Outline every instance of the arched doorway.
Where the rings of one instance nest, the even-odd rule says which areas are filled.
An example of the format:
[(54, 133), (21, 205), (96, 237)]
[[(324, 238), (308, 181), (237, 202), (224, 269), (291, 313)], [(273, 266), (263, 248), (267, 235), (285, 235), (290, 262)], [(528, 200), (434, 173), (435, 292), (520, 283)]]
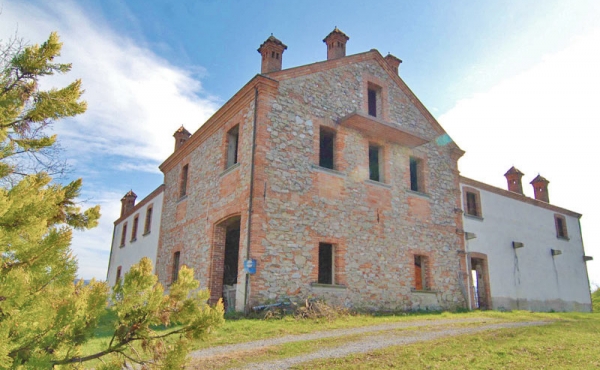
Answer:
[(211, 295), (210, 302), (214, 304), (222, 297), (227, 311), (235, 308), (236, 289), (238, 281), (238, 269), (240, 238), (240, 216), (236, 215), (228, 218), (215, 225), (214, 230), (211, 266), (211, 280), (210, 285)]

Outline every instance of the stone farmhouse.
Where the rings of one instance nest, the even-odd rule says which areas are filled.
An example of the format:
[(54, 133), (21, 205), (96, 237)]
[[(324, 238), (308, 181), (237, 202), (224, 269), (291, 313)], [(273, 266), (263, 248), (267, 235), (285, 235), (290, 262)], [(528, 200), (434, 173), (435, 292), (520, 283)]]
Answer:
[(180, 265), (192, 267), (203, 288), (210, 288), (212, 303), (223, 297), (229, 309), (242, 310), (249, 306), (289, 299), (322, 298), (334, 304), (367, 309), (403, 310), (468, 308), (591, 311), (591, 299), (585, 257), (579, 223), (580, 214), (549, 204), (548, 181), (540, 176), (534, 178), (535, 200), (523, 195), (520, 172), (513, 167), (507, 173), (508, 191), (460, 176), (457, 161), (464, 153), (397, 74), (401, 60), (392, 55), (382, 56), (377, 50), (346, 56), (347, 36), (336, 28), (324, 40), (328, 60), (282, 70), (282, 58), (287, 46), (271, 35), (259, 48), (262, 72), (254, 77), (192, 135), (182, 127), (175, 132), (175, 151), (160, 166), (165, 183), (136, 205), (136, 195), (129, 191), (122, 200), (122, 214), (115, 224), (107, 280), (112, 286), (142, 255), (153, 259), (160, 282), (167, 286), (176, 280)]

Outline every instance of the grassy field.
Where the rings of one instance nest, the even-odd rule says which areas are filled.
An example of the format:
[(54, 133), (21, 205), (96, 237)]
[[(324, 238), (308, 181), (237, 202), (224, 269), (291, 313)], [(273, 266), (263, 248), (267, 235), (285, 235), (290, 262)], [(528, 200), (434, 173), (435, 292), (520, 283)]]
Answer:
[[(600, 368), (600, 314), (506, 312), (486, 311), (488, 312), (402, 314), (382, 316), (364, 315), (343, 316), (334, 320), (297, 320), (291, 317), (269, 320), (247, 319), (227, 320), (225, 324), (210, 334), (207, 340), (195, 343), (195, 349), (227, 344), (232, 344), (281, 336), (389, 323), (429, 320), (471, 318), (480, 317), (496, 322), (533, 321), (539, 320), (552, 321), (548, 326), (506, 329), (443, 339), (400, 347), (393, 347), (363, 355), (356, 355), (341, 359), (314, 362), (300, 367), (317, 369), (346, 368), (360, 369), (365, 368), (465, 369), (528, 368), (548, 369), (553, 368)], [(319, 348), (337, 345), (361, 339), (356, 336), (345, 336), (340, 338), (289, 343), (247, 353), (235, 353), (193, 363), (197, 367), (215, 369), (241, 366), (250, 362), (274, 360), (309, 353)], [(106, 319), (96, 333), (96, 337), (83, 350), (87, 354), (101, 350), (110, 340), (111, 330)]]
[[(555, 321), (549, 325), (489, 331), (482, 333), (442, 339), (405, 346), (392, 347), (366, 354), (350, 356), (342, 359), (333, 359), (302, 364), (298, 369), (372, 369), (395, 368), (423, 369), (600, 369), (600, 314), (562, 314), (558, 313), (550, 315)], [(531, 314), (533, 320), (538, 315)]]

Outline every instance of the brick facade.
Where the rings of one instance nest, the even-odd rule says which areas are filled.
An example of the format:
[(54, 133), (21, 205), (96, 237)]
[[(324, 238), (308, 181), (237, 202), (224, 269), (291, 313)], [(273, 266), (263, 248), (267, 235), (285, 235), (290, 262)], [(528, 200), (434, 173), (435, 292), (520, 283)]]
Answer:
[[(181, 251), (180, 263), (192, 267), (202, 286), (212, 289), (211, 300), (221, 297), (223, 267), (224, 227), (232, 217), (240, 220), (240, 232), (236, 308), (289, 298), (322, 297), (336, 304), (354, 307), (381, 309), (412, 309), (464, 307), (467, 294), (466, 270), (462, 229), (461, 200), (457, 162), (463, 152), (453, 143), (438, 140), (445, 132), (397, 75), (397, 67), (391, 66), (377, 50), (256, 76), (161, 165), (165, 178), (165, 191), (156, 269), (162, 283), (169, 285), (171, 261), (174, 251)], [(334, 132), (334, 170), (319, 167), (319, 137), (321, 126)], [(318, 284), (320, 243), (332, 244), (334, 284)], [(227, 131), (239, 124), (238, 163), (227, 168)], [(424, 256), (427, 285), (426, 291), (415, 291), (415, 255)], [(369, 180), (369, 146), (379, 148), (380, 181)], [(421, 189), (411, 192), (410, 157), (419, 159)], [(242, 264), (248, 254), (258, 261), (257, 274), (251, 275), (247, 288)], [(377, 116), (368, 116), (367, 89), (377, 88)], [(179, 192), (180, 171), (188, 164), (187, 194), (181, 199)]]

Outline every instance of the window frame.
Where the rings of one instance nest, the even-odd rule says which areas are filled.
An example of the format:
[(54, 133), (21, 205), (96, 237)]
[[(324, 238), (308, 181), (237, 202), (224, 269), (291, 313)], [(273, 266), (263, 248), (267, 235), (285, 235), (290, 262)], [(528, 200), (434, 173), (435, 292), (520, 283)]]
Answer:
[[(379, 145), (375, 143), (369, 143), (368, 148), (368, 162), (369, 176), (369, 180), (383, 183), (385, 182), (384, 169), (384, 150), (383, 146)], [(377, 161), (376, 166), (372, 162), (372, 153), (376, 153)], [(372, 170), (375, 167), (377, 170), (377, 179), (373, 178), (375, 177)]]
[(228, 130), (226, 134), (226, 148), (225, 165), (225, 169), (228, 169), (233, 166), (239, 163), (239, 146), (240, 130), (240, 126), (238, 123)]
[(122, 228), (120, 245), (119, 245), (120, 247), (124, 247), (126, 242), (127, 232), (127, 222), (124, 222)]
[(186, 164), (182, 166), (182, 167), (180, 175), (179, 188), (179, 199), (183, 198), (183, 197), (187, 196), (189, 172), (189, 164)]
[(382, 119), (384, 118), (383, 101), (383, 87), (368, 80), (366, 88), (366, 111), (367, 115), (377, 118)]
[[(428, 291), (432, 290), (428, 272), (429, 268), (429, 257), (426, 255), (417, 253), (413, 255), (413, 271), (414, 291)], [(417, 271), (417, 265), (420, 268)], [(419, 265), (416, 264), (418, 260)], [(420, 274), (419, 279), (417, 278)], [(420, 285), (417, 283), (420, 282)]]
[(178, 275), (180, 268), (181, 251), (177, 251), (173, 253), (173, 260), (171, 268), (172, 268), (171, 275), (171, 284), (175, 283), (178, 279)]
[(153, 208), (153, 204), (152, 204), (147, 207), (146, 212), (144, 226), (144, 231), (143, 235), (146, 235), (150, 233), (151, 232), (151, 228)]
[(426, 194), (425, 173), (424, 169), (425, 163), (424, 159), (414, 156), (409, 156), (409, 190), (411, 191)]
[(554, 214), (556, 237), (559, 239), (569, 240), (568, 230), (565, 216), (560, 214)]
[(133, 242), (137, 240), (137, 236), (139, 219), (139, 213), (135, 215), (133, 221), (131, 237), (130, 242)]
[(118, 266), (117, 269), (116, 274), (115, 285), (118, 284), (122, 276), (121, 277), (122, 270), (122, 266)]
[[(477, 189), (470, 187), (465, 186), (462, 188), (463, 196), (463, 212), (465, 216), (467, 216), (481, 219), (483, 218), (481, 198), (480, 191)], [(475, 202), (474, 209), (469, 204), (469, 193), (473, 196)], [(476, 213), (472, 213), (473, 210)]]
[[(336, 248), (335, 244), (331, 243), (323, 242), (318, 243), (318, 255), (317, 278), (317, 283), (323, 285), (329, 285), (333, 286), (336, 285), (336, 262), (335, 264), (336, 256)], [(323, 276), (323, 265), (325, 261), (322, 261), (322, 258), (327, 258), (327, 256), (322, 256), (323, 254), (330, 254), (330, 258), (331, 260), (329, 265), (330, 271), (326, 275), (330, 276)], [(327, 246), (330, 248), (328, 253), (320, 248)]]
[[(319, 167), (334, 170), (336, 170), (336, 156), (335, 152), (336, 136), (336, 132), (334, 129), (324, 126), (320, 126), (319, 129)], [(330, 136), (330, 144), (326, 146), (330, 147), (331, 155), (331, 168), (324, 164), (323, 149), (324, 147), (323, 140), (325, 136)]]

